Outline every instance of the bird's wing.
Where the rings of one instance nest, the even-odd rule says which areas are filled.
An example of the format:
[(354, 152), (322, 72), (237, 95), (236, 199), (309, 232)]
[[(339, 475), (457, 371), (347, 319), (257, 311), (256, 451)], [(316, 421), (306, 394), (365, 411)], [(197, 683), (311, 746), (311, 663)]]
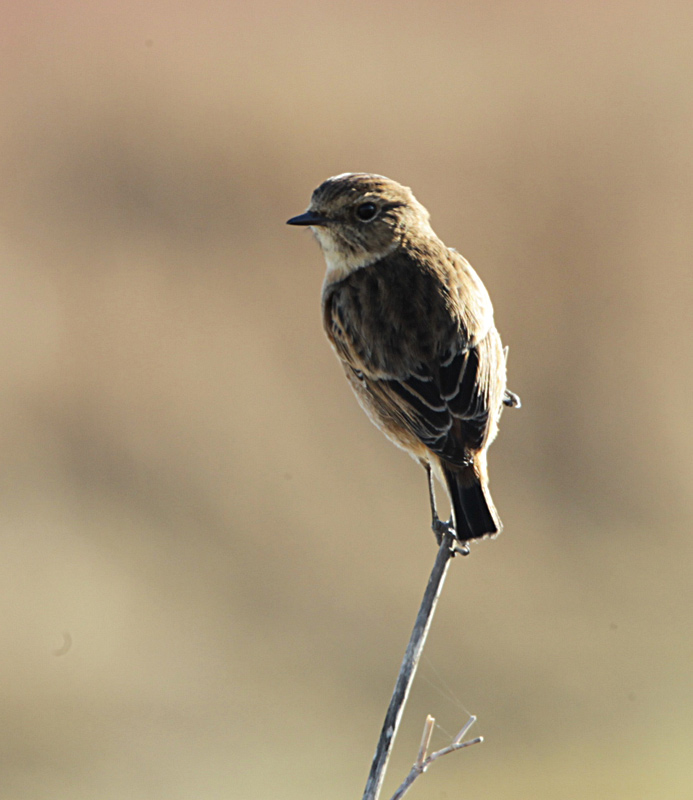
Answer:
[(481, 449), (488, 438), (491, 414), (495, 418), (502, 401), (491, 378), (504, 363), (499, 339), (492, 322), (492, 313), (485, 310), (483, 286), (465, 261), (454, 254), (455, 266), (469, 271), (459, 279), (466, 281), (471, 290), (467, 304), (456, 309), (441, 290), (439, 278), (411, 265), (404, 255), (358, 271), (323, 294), (323, 320), (326, 332), (346, 371), (358, 387), (357, 394), (369, 413), (379, 417), (387, 429), (399, 425), (439, 456), (461, 467), (469, 463), (470, 453)]
[(485, 349), (483, 342), (472, 348), (461, 348), (447, 358), (434, 365), (421, 365), (411, 374), (394, 379), (376, 381), (372, 389), (379, 394), (386, 405), (393, 406), (407, 428), (433, 452), (448, 461), (463, 466), (469, 463), (470, 452), (481, 449), (487, 436), (490, 412), (487, 371), (481, 361)]
[(488, 435), (492, 401), (488, 376), (490, 372), (488, 363), (484, 363), (487, 348), (485, 339), (475, 347), (462, 349), (433, 365), (417, 364), (416, 369), (398, 377), (376, 377), (344, 358), (344, 367), (363, 393), (370, 398), (368, 405), (373, 412), (387, 423), (395, 422), (440, 457), (460, 467), (469, 465), (471, 454), (483, 447)]

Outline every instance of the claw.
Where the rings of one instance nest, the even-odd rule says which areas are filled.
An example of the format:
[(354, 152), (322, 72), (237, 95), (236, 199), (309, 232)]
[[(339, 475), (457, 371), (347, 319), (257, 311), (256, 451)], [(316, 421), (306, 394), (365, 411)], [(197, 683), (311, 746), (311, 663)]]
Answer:
[(444, 536), (448, 535), (455, 539), (455, 530), (451, 520), (447, 521), (442, 520), (437, 517), (435, 517), (432, 522), (431, 526), (439, 546), (441, 544)]
[(443, 537), (447, 535), (451, 537), (451, 543), (450, 548), (453, 554), (465, 556), (470, 554), (470, 550), (468, 546), (465, 542), (460, 541), (457, 537), (452, 518), (448, 521), (444, 521), (436, 517), (433, 521), (431, 526), (439, 546), (443, 542)]

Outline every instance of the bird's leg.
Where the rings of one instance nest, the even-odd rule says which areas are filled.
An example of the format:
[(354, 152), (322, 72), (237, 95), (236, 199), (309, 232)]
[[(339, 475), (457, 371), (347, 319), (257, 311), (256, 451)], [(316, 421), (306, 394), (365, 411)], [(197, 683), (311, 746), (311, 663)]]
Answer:
[(447, 522), (440, 519), (437, 512), (434, 483), (433, 472), (429, 462), (424, 462), (424, 467), (427, 473), (429, 497), (432, 519), (432, 529), (436, 538), (438, 545), (442, 543), (442, 538), (445, 534), (449, 534), (455, 537), (455, 531), (451, 519)]
[(453, 543), (451, 547), (453, 554), (469, 555), (469, 547), (458, 539), (454, 526), (452, 517), (447, 521), (443, 521), (438, 517), (435, 494), (433, 472), (429, 462), (424, 462), (423, 465), (427, 473), (430, 506), (431, 508), (432, 522), (431, 526), (439, 546), (442, 542), (443, 536), (447, 534), (451, 536)]

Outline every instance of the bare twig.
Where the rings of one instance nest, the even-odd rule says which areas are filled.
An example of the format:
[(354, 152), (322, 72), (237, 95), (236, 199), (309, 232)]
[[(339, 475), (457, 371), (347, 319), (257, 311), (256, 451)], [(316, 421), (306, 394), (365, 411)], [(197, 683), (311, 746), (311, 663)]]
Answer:
[[(416, 671), (451, 558), (454, 554), (452, 536), (447, 532), (442, 534), (440, 546), (402, 663), (380, 736), (363, 796), (363, 800), (378, 800), (388, 761), (401, 718)], [(421, 751), (427, 751), (428, 743), (422, 740)]]
[(390, 800), (400, 800), (418, 777), (426, 771), (430, 764), (440, 757), (483, 741), (483, 737), (479, 737), (469, 740), (463, 741), (464, 737), (477, 718), (472, 715), (450, 745), (440, 750), (428, 755), (428, 748), (435, 721), (430, 714), (425, 723), (421, 746), (417, 758), (408, 775)]
[(434, 728), (435, 720), (431, 715), (428, 715), (425, 724), (420, 747), (417, 759), (415, 764), (423, 765), (427, 755)]

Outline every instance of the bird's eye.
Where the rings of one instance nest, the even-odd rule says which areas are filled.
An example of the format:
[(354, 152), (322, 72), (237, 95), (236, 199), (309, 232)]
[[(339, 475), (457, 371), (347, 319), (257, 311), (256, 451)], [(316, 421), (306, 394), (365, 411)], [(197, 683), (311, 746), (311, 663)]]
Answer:
[(356, 208), (356, 217), (363, 222), (368, 222), (374, 219), (378, 213), (378, 209), (375, 203), (371, 202), (364, 202)]

